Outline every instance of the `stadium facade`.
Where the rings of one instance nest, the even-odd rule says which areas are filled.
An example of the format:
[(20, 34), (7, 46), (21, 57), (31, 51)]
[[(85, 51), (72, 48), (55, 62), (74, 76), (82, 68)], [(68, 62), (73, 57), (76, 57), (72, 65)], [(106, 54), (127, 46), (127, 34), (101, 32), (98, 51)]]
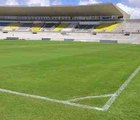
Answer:
[(38, 40), (58, 40), (65, 41), (63, 40), (70, 41), (88, 41), (105, 42), (136, 43), (140, 43), (138, 39), (136, 38), (139, 38), (140, 29), (139, 20), (130, 20), (130, 15), (125, 12), (115, 5), (111, 4), (96, 4), (92, 5), (72, 6), (58, 6), (42, 7), (10, 6), (0, 6), (0, 31), (1, 39), (5, 39)]

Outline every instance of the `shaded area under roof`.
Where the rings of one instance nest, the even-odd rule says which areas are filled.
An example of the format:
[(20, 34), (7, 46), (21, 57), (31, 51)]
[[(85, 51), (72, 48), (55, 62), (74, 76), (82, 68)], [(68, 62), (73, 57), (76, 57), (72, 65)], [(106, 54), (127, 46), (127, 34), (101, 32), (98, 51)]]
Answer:
[(0, 16), (114, 16), (122, 16), (129, 17), (129, 15), (122, 10), (115, 6), (116, 5), (110, 4), (92, 4), (94, 5), (90, 5), (72, 6), (58, 6), (40, 7), (36, 7), (18, 6), (0, 6)]

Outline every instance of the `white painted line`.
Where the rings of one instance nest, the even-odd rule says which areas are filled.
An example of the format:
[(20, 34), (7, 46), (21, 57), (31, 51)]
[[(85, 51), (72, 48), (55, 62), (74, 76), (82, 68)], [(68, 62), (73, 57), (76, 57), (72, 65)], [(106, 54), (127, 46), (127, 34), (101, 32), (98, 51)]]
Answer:
[[(15, 91), (4, 89), (0, 88), (0, 92), (5, 93), (16, 95), (20, 96), (27, 97), (35, 99), (44, 100), (56, 103), (58, 103), (66, 105), (73, 106), (86, 109), (94, 110), (103, 111), (107, 111), (115, 101), (120, 94), (121, 94), (131, 81), (137, 74), (140, 70), (140, 65), (129, 77), (121, 86), (114, 94), (109, 94), (97, 96), (92, 96), (82, 97), (74, 99), (68, 100), (60, 100), (54, 99), (47, 97), (40, 96), (28, 94), (27, 93), (23, 93)], [(97, 98), (102, 98), (104, 97), (111, 97), (102, 108), (98, 107), (91, 106), (87, 105), (85, 105), (74, 103), (73, 102), (86, 99)]]
[(0, 87), (0, 92), (5, 93), (7, 93), (15, 95), (27, 97), (35, 99), (44, 100), (56, 103), (60, 103), (66, 105), (73, 106), (86, 109), (94, 110), (103, 111), (103, 109), (98, 107), (91, 106), (79, 104), (74, 103), (62, 100), (52, 99), (52, 98), (40, 96), (28, 94), (14, 91), (5, 89), (1, 89)]
[(75, 102), (87, 99), (91, 99), (100, 98), (111, 97), (115, 94), (104, 94), (106, 95), (94, 96), (89, 96), (77, 98), (68, 100), (67, 101), (71, 102)]
[(128, 78), (120, 87), (114, 94), (106, 103), (103, 107), (102, 107), (104, 111), (107, 111), (112, 105), (120, 94), (125, 90), (128, 85), (132, 80), (138, 73), (140, 70), (140, 66), (136, 69), (135, 70)]

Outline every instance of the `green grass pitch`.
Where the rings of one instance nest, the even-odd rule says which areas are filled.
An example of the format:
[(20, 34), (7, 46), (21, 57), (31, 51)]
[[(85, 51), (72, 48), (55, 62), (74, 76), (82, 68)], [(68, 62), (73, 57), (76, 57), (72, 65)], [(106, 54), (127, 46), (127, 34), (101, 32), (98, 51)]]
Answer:
[[(73, 42), (58, 42), (36, 41), (0, 41), (0, 89), (5, 89), (33, 95), (48, 97), (52, 99), (62, 100), (66, 101), (72, 99), (89, 96), (97, 96), (107, 94), (111, 94), (115, 92), (125, 81), (140, 64), (140, 45), (116, 44), (87, 43)], [(72, 106), (62, 104), (49, 101), (22, 96), (6, 93), (0, 92), (0, 120), (140, 120), (140, 71), (133, 79), (131, 82), (118, 98), (116, 100), (108, 111), (103, 111), (93, 110)], [(104, 98), (88, 99), (77, 101), (74, 103), (85, 105), (98, 107), (102, 107), (106, 102), (110, 98), (106, 97)]]

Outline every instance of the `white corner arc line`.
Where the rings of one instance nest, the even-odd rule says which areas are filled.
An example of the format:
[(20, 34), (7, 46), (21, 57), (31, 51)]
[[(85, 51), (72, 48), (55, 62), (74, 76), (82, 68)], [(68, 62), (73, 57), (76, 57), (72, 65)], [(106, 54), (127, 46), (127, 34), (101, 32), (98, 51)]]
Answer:
[(52, 98), (40, 96), (28, 94), (14, 91), (0, 88), (0, 92), (5, 93), (7, 93), (20, 96), (27, 97), (35, 99), (44, 100), (56, 103), (60, 103), (66, 105), (73, 106), (81, 108), (89, 109), (94, 110), (103, 111), (103, 109), (98, 107), (91, 106), (79, 104), (70, 102), (63, 100), (52, 99)]
[(115, 94), (104, 94), (106, 95), (93, 96), (89, 96), (76, 98), (68, 100), (67, 101), (71, 102), (75, 102), (87, 99), (91, 99), (100, 98), (111, 97)]
[(140, 70), (140, 66), (138, 66), (135, 70), (128, 78), (120, 87), (114, 94), (106, 103), (103, 107), (102, 107), (104, 111), (107, 111), (112, 105), (116, 100), (119, 95), (125, 90), (128, 85), (138, 73)]

